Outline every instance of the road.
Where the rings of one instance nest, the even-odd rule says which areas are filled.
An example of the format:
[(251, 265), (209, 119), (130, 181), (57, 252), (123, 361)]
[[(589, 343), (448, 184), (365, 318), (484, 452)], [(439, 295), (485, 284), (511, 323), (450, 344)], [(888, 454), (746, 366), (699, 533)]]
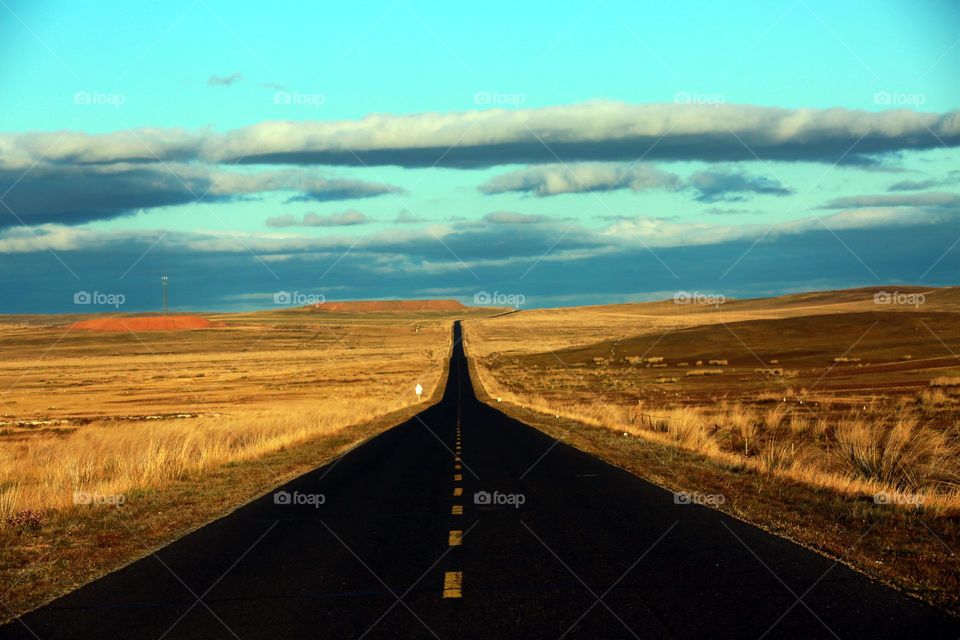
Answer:
[(960, 637), (958, 621), (808, 550), (706, 507), (675, 503), (673, 494), (568, 446), (479, 402), (471, 385), (457, 325), (449, 379), (441, 402), (336, 460), (301, 477), (274, 491), (123, 569), (106, 576), (0, 629), (1, 638), (404, 638), (917, 638)]

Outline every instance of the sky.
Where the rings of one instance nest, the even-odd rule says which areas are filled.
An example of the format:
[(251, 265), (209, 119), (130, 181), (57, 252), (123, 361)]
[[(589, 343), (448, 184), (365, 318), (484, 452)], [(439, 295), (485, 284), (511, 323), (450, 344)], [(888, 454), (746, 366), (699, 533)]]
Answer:
[(409, 0), (344, 4), (197, 0), (138, 3), (0, 0), (0, 313), (154, 311), (161, 305), (160, 276), (168, 276), (173, 310), (245, 310), (318, 300), (452, 298), (469, 304), (521, 300), (525, 308), (666, 299), (680, 292), (718, 293), (731, 298), (861, 286), (956, 285), (960, 269), (960, 4), (950, 1), (577, 2), (487, 2), (470, 6)]

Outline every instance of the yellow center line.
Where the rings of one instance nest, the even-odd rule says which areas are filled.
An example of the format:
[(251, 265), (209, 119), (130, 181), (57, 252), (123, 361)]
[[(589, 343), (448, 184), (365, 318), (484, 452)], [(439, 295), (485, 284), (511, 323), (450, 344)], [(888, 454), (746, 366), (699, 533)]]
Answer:
[(462, 530), (450, 530), (448, 540), (449, 546), (460, 546), (462, 543), (462, 538), (463, 534)]
[(455, 464), (454, 466), (455, 470), (460, 470), (462, 469), (462, 465), (460, 464)]
[(454, 477), (454, 481), (462, 481), (462, 474), (455, 474)]
[(462, 495), (463, 491), (462, 487), (455, 487), (453, 491), (453, 496), (458, 497)]
[(452, 505), (451, 515), (463, 515), (463, 506), (461, 505)]
[(463, 577), (462, 572), (455, 571), (453, 572), (445, 572), (444, 577), (443, 598), (462, 598), (462, 581)]

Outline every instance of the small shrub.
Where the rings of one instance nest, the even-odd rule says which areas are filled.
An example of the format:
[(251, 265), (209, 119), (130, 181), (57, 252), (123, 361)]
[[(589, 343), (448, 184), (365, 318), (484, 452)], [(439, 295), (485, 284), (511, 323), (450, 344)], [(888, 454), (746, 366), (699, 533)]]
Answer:
[(40, 529), (46, 521), (46, 517), (42, 512), (31, 509), (22, 509), (6, 516), (3, 521), (4, 526), (19, 532), (30, 531), (36, 531)]

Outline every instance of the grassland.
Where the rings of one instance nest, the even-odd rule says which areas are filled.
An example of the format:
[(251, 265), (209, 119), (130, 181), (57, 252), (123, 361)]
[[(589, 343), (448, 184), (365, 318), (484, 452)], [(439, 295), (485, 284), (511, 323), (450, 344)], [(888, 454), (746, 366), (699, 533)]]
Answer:
[(960, 388), (953, 383), (960, 372), (960, 290), (905, 290), (925, 296), (921, 306), (875, 304), (876, 289), (864, 289), (705, 306), (658, 303), (526, 312), (465, 323), (465, 340), (478, 378), (493, 404), (676, 491), (724, 494), (728, 499), (721, 508), (848, 562), (867, 573), (956, 611), (960, 610), (960, 564), (954, 550), (960, 549)]
[[(209, 316), (215, 328), (187, 331), (131, 332), (93, 332), (70, 329), (75, 317), (0, 317), (0, 580), (0, 618), (6, 619), (146, 553), (295, 476), (317, 466), (419, 410), (438, 397), (445, 379), (453, 317), (466, 314), (440, 311), (352, 313), (293, 309), (285, 311)], [(419, 405), (412, 388), (420, 382), (425, 397)]]

